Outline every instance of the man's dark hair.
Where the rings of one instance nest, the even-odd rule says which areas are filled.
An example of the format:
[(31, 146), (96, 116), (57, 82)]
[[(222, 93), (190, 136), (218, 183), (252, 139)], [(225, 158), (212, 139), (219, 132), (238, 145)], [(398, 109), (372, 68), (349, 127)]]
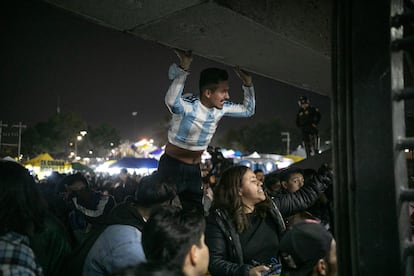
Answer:
[(265, 172), (261, 169), (255, 169), (254, 172), (255, 174), (259, 172), (263, 173)]
[(276, 171), (274, 172), (272, 172), (266, 175), (265, 178), (263, 185), (266, 187), (264, 188), (268, 188), (275, 184), (276, 182), (280, 182), (280, 174)]
[(292, 174), (299, 173), (303, 175), (304, 175), (304, 173), (302, 169), (297, 167), (289, 167), (284, 169), (279, 172), (280, 180), (281, 181), (288, 181)]
[(163, 207), (155, 210), (151, 215), (144, 227), (142, 233), (142, 244), (144, 252), (148, 261), (163, 263), (170, 265), (178, 266), (182, 268), (184, 264), (185, 258), (192, 245), (201, 246), (200, 240), (205, 230), (205, 220), (202, 212), (194, 210), (185, 210), (175, 207)]
[(122, 168), (120, 171), (120, 174), (128, 174), (128, 170), (126, 168)]
[(36, 183), (26, 168), (15, 162), (11, 161), (0, 161), (0, 236), (8, 232), (13, 231), (25, 235), (30, 235), (43, 229), (45, 216), (47, 208), (46, 203), (41, 194)]
[(200, 74), (199, 85), (200, 95), (206, 89), (210, 89), (210, 90), (214, 91), (217, 89), (219, 81), (227, 81), (228, 79), (228, 75), (227, 71), (222, 69), (216, 68), (208, 68), (203, 70)]
[(172, 201), (176, 196), (176, 192), (175, 188), (171, 182), (167, 181), (167, 179), (161, 176), (158, 172), (153, 173), (153, 174), (143, 177), (140, 181), (135, 193), (134, 201), (136, 205), (147, 208), (150, 208), (157, 205), (168, 201)]
[(77, 173), (70, 175), (69, 175), (62, 179), (63, 184), (70, 186), (74, 184), (74, 183), (79, 181), (85, 184), (85, 188), (89, 188), (88, 180), (86, 178), (82, 173), (78, 172)]

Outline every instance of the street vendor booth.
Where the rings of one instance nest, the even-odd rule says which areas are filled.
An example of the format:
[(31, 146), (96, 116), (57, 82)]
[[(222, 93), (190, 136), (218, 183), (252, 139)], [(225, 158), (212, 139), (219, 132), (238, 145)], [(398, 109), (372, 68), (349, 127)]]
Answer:
[(71, 165), (63, 160), (57, 160), (53, 159), (51, 155), (47, 153), (36, 156), (36, 157), (25, 162), (23, 164), (32, 174), (36, 175), (40, 179), (46, 178), (49, 175), (54, 171), (56, 171), (60, 173), (64, 173), (71, 169)]

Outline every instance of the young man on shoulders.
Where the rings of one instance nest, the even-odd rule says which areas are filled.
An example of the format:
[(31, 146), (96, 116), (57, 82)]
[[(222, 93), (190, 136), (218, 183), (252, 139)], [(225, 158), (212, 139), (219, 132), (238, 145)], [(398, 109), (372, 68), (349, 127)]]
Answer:
[(203, 196), (200, 163), (202, 154), (209, 144), (216, 130), (218, 123), (223, 116), (242, 117), (249, 117), (253, 115), (255, 110), (255, 99), (251, 76), (238, 67), (234, 68), (243, 83), (244, 99), (243, 104), (236, 104), (229, 101), (229, 92), (228, 73), (224, 70), (217, 68), (207, 68), (201, 72), (199, 83), (199, 96), (183, 97), (184, 86), (193, 58), (190, 51), (174, 50), (180, 60), (180, 65), (172, 64), (169, 70), (169, 77), (173, 81), (169, 88), (165, 97), (165, 102), (172, 115), (168, 136), (168, 142), (165, 149), (165, 154), (161, 157), (158, 168), (159, 172), (175, 182), (183, 208), (196, 208), (202, 210), (201, 200)]

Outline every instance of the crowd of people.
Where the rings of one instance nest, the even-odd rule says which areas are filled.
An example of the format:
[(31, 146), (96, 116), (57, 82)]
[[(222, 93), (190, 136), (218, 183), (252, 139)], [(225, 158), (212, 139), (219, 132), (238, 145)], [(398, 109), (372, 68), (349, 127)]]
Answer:
[[(129, 174), (124, 168), (116, 178), (80, 172), (68, 175), (55, 173), (39, 184), (22, 165), (11, 161), (0, 161), (0, 275), (184, 275), (188, 276), (221, 275), (336, 275), (336, 249), (332, 219), (332, 169), (326, 163), (316, 170), (291, 167), (266, 175), (261, 171), (227, 162), (220, 152), (208, 147), (222, 116), (249, 117), (255, 113), (255, 92), (251, 76), (237, 66), (234, 70), (242, 82), (243, 104), (230, 102), (228, 74), (224, 69), (208, 68), (200, 73), (199, 96), (183, 96), (184, 86), (193, 59), (192, 52), (175, 49), (181, 63), (170, 66), (169, 75), (172, 82), (164, 100), (172, 116), (165, 152), (159, 162), (158, 170), (143, 177)], [(212, 153), (211, 167), (202, 167), (201, 155), (206, 149)]]
[[(204, 204), (202, 213), (198, 208), (182, 207), (176, 185), (157, 171), (136, 181), (123, 171), (119, 174), (117, 188), (129, 178), (133, 188), (127, 187), (122, 201), (115, 200), (115, 189), (106, 190), (99, 186), (93, 186), (84, 173), (62, 175), (57, 183), (58, 173), (53, 174), (42, 183), (38, 183), (22, 165), (11, 161), (0, 161), (0, 271), (5, 275), (159, 275), (164, 271), (174, 275), (227, 275), (296, 275), (312, 275), (299, 273), (306, 267), (308, 272), (327, 270), (335, 272), (334, 243), (331, 211), (332, 199), (328, 192), (332, 187), (332, 171), (326, 164), (317, 171), (291, 167), (264, 176), (264, 183), (257, 178), (254, 171), (244, 166), (234, 165), (224, 170), (218, 179), (218, 183), (207, 183), (210, 202)], [(53, 186), (53, 193), (42, 186)], [(321, 272), (313, 275), (328, 275)], [(269, 272), (270, 268), (280, 272)]]

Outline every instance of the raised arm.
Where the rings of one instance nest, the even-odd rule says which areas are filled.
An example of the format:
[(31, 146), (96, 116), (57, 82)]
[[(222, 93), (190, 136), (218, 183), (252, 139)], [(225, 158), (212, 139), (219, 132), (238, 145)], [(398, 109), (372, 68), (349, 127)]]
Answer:
[(242, 88), (244, 93), (244, 97), (243, 104), (236, 104), (231, 102), (227, 102), (224, 107), (226, 116), (237, 117), (248, 117), (252, 116), (255, 112), (255, 93), (252, 81), (252, 76), (244, 70), (240, 69), (237, 65), (234, 70), (239, 78), (242, 80), (243, 84)]
[(244, 70), (239, 67), (241, 66), (236, 66), (234, 69), (234, 70), (239, 78), (242, 80), (243, 84), (243, 85), (248, 87), (252, 86), (252, 79), (251, 75), (250, 75)]
[(184, 88), (185, 81), (187, 77), (193, 58), (191, 51), (185, 51), (177, 49), (174, 49), (174, 51), (178, 57), (181, 65), (172, 64), (169, 69), (169, 78), (173, 81), (170, 86), (165, 96), (165, 103), (171, 113), (175, 113), (175, 114), (183, 112), (184, 108), (181, 96)]
[(273, 200), (280, 211), (284, 218), (286, 218), (298, 212), (303, 211), (311, 207), (314, 203), (319, 197), (328, 187), (332, 185), (333, 177), (333, 173), (331, 168), (328, 165), (324, 164), (318, 169), (318, 172), (309, 177), (306, 181), (304, 186), (297, 191), (293, 193), (280, 193), (273, 198)]
[(180, 61), (180, 63), (179, 67), (184, 70), (187, 71), (189, 70), (193, 59), (192, 52), (191, 50), (184, 51), (179, 49), (174, 49), (174, 51), (178, 57)]

